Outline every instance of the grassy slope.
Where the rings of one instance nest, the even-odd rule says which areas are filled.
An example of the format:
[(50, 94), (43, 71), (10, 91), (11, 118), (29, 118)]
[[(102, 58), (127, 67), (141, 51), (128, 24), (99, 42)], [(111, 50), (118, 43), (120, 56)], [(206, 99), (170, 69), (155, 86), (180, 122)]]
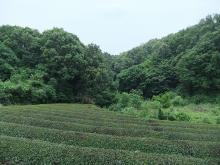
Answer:
[(74, 163), (81, 164), (87, 163), (94, 164), (143, 164), (147, 163), (158, 164), (165, 164), (169, 163), (174, 164), (218, 164), (220, 155), (220, 125), (198, 124), (194, 124), (182, 122), (158, 121), (148, 121), (131, 116), (103, 110), (93, 105), (67, 104), (49, 104), (47, 105), (9, 106), (0, 108), (0, 162), (12, 164), (35, 164), (38, 162), (49, 164), (58, 163), (65, 163), (70, 164)]

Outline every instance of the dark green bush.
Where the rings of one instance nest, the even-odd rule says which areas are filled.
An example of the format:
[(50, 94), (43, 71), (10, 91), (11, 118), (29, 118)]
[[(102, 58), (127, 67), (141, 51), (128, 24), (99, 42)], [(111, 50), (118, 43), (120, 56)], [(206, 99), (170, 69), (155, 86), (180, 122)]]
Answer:
[(161, 120), (166, 120), (167, 118), (167, 117), (163, 111), (161, 110), (163, 109), (159, 109), (158, 114), (158, 119)]
[(211, 122), (209, 118), (206, 117), (203, 119), (203, 123), (211, 124)]
[(173, 121), (177, 120), (176, 119), (176, 115), (174, 113), (170, 112), (169, 114), (168, 112), (168, 120)]
[(176, 94), (173, 92), (165, 92), (164, 94), (156, 95), (158, 96), (153, 96), (153, 100), (158, 101), (160, 102), (163, 108), (169, 108), (171, 105), (171, 101), (175, 96)]
[(190, 121), (190, 116), (183, 112), (180, 112), (176, 114), (176, 119), (180, 121)]
[(219, 116), (216, 120), (216, 124), (220, 124), (220, 118)]
[(142, 97), (138, 91), (137, 91), (134, 90), (129, 93), (123, 92), (124, 93), (119, 93), (116, 95), (116, 99), (114, 104), (112, 104), (109, 108), (109, 110), (116, 111), (122, 111), (124, 109), (129, 108), (133, 108), (137, 110), (141, 109), (141, 106), (143, 102), (144, 101)]
[(180, 96), (176, 96), (171, 100), (171, 104), (175, 106), (182, 106), (186, 105), (186, 101)]
[(56, 101), (56, 92), (54, 88), (50, 85), (43, 83), (43, 79), (44, 73), (38, 70), (36, 71), (29, 69), (25, 69), (21, 70), (15, 71), (18, 72), (9, 78), (11, 79), (3, 82), (0, 81), (0, 103), (7, 105), (8, 104), (16, 104), (41, 103), (45, 103), (52, 102)]

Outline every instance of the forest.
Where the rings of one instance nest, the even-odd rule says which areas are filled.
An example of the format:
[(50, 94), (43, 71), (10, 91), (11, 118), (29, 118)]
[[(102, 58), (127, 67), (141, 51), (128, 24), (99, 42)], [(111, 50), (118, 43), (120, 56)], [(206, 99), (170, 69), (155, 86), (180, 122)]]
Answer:
[(139, 46), (118, 55), (112, 55), (101, 50), (98, 45), (93, 43), (88, 45), (83, 44), (77, 36), (68, 32), (61, 28), (54, 28), (43, 32), (27, 27), (4, 25), (0, 27), (0, 104), (4, 105), (17, 104), (72, 103), (91, 103), (107, 109), (111, 111), (115, 111), (145, 118), (157, 118), (163, 120), (175, 120), (210, 123), (220, 123), (220, 15), (216, 14), (203, 19), (197, 24), (159, 39), (153, 39)]

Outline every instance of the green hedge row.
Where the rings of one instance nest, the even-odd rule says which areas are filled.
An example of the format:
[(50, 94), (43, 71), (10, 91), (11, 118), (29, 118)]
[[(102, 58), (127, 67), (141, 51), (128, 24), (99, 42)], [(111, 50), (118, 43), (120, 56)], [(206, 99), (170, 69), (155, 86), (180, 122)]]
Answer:
[(56, 105), (53, 109), (53, 106), (39, 105), (25, 105), (23, 106), (9, 106), (1, 108), (1, 111), (5, 111), (16, 112), (14, 111), (22, 112), (20, 111), (27, 112), (60, 112), (60, 114), (77, 115), (93, 116), (97, 116), (97, 115), (102, 118), (106, 118), (105, 117), (112, 119), (117, 119), (134, 120), (138, 122), (140, 119), (134, 116), (123, 114), (118, 113), (101, 109), (98, 108), (94, 106), (90, 106), (93, 108), (88, 108), (86, 109), (87, 106), (85, 104), (83, 109), (81, 108), (78, 109), (77, 106), (70, 109), (71, 105), (68, 105), (63, 107), (57, 108), (60, 106), (56, 107)]
[(216, 130), (216, 129), (220, 130), (220, 125), (215, 124), (211, 124), (197, 123), (192, 123), (184, 121), (177, 121), (161, 120), (153, 120), (151, 119), (147, 121), (149, 124), (153, 125), (168, 126), (173, 126), (185, 128), (189, 128), (204, 129), (212, 129)]
[[(96, 126), (101, 126), (119, 128), (125, 128), (132, 129), (136, 128), (137, 131), (137, 129), (140, 131), (150, 130), (159, 131), (181, 132), (188, 133), (201, 133), (216, 134), (216, 132), (219, 132), (219, 129), (206, 129), (196, 128), (198, 129), (190, 128), (186, 128), (171, 126), (167, 126), (153, 125), (153, 126), (149, 124), (141, 125), (131, 124), (124, 122), (114, 122), (110, 120), (108, 121), (106, 121), (102, 119), (97, 118), (95, 119), (85, 119), (81, 116), (79, 117), (77, 116), (71, 117), (67, 115), (57, 114), (56, 115), (49, 113), (40, 112), (36, 113), (37, 112), (34, 113), (30, 111), (31, 112), (17, 112), (16, 115), (18, 115), (28, 117), (39, 118), (47, 120), (56, 121), (74, 122), (75, 123), (91, 125)], [(15, 115), (15, 113), (5, 112), (7, 114), (11, 114)], [(4, 115), (4, 113), (1, 113), (1, 115)]]
[[(75, 116), (80, 117), (87, 117), (91, 118), (92, 117), (96, 118), (98, 116), (102, 114), (102, 116), (100, 116), (100, 120), (103, 119), (107, 120), (107, 119), (111, 120), (115, 120), (116, 122), (120, 119), (123, 121), (130, 122), (134, 124), (142, 125), (149, 124), (155, 125), (156, 124), (167, 125), (174, 126), (174, 125), (179, 127), (194, 128), (214, 129), (220, 129), (220, 126), (218, 125), (213, 124), (211, 125), (194, 123), (184, 122), (185, 121), (181, 122), (172, 121), (150, 120), (148, 121), (144, 119), (133, 116), (122, 114), (117, 113), (115, 112), (111, 114), (111, 111), (99, 110), (100, 111), (95, 110), (91, 115), (90, 112), (90, 111), (94, 111), (91, 109), (80, 111), (75, 110), (77, 109), (67, 110), (64, 109), (60, 110), (56, 110), (50, 109), (43, 112), (50, 112), (55, 113), (58, 115), (63, 115), (73, 117)], [(39, 112), (39, 109), (38, 111), (35, 112)]]
[(136, 117), (117, 113), (100, 109), (92, 105), (81, 105), (76, 104), (72, 105), (68, 104), (50, 104), (49, 106), (47, 105), (33, 105), (17, 106), (13, 106), (5, 107), (1, 108), (1, 111), (10, 111), (10, 113), (14, 113), (12, 112), (18, 113), (22, 112), (29, 113), (37, 113), (37, 114), (42, 112), (44, 114), (52, 115), (52, 114), (64, 117), (71, 117), (86, 119), (99, 119), (100, 122), (104, 121), (108, 122), (121, 123), (133, 124), (139, 126), (151, 125), (154, 126), (172, 126), (176, 127), (193, 128), (198, 128), (209, 130), (216, 129), (220, 129), (220, 126), (216, 125), (199, 124), (195, 124), (184, 122), (176, 122), (151, 120), (147, 121)]
[(106, 120), (101, 119), (100, 121), (98, 117), (95, 121), (95, 119), (85, 119), (81, 116), (82, 117), (75, 117), (77, 116), (72, 117), (65, 115), (60, 115), (36, 113), (35, 114), (31, 113), (18, 113), (21, 115), (25, 117), (41, 118), (42, 119), (54, 121), (59, 121), (72, 122), (81, 124), (85, 124), (98, 126), (102, 126), (118, 128), (126, 128), (145, 129), (159, 131), (166, 131), (190, 133), (201, 133), (216, 134), (217, 131), (218, 133), (220, 129), (198, 128), (189, 128), (177, 127), (174, 125), (172, 126), (168, 125), (154, 125), (148, 124), (146, 121), (145, 125), (129, 124), (131, 123), (121, 122), (114, 122), (110, 120), (104, 121)]
[[(77, 118), (85, 119), (89, 119), (103, 121), (107, 121), (119, 123), (125, 122), (123, 123), (140, 124), (144, 124), (148, 123), (145, 121), (145, 123), (142, 122), (137, 120), (137, 118), (133, 119), (132, 119), (125, 117), (109, 116), (107, 112), (105, 115), (101, 115), (98, 113), (91, 114), (83, 111), (84, 112), (73, 112), (76, 110), (74, 110), (71, 112), (64, 112), (56, 110), (57, 111), (52, 110), (48, 111), (42, 110), (19, 110), (15, 111), (10, 111), (10, 113), (15, 114), (19, 113), (34, 114), (39, 114), (50, 115), (66, 117)], [(9, 110), (5, 112), (6, 114)]]
[(127, 117), (119, 118), (118, 117), (110, 116), (109, 115), (107, 112), (106, 115), (100, 115), (99, 112), (92, 114), (87, 114), (87, 112), (79, 112), (77, 113), (73, 111), (75, 110), (65, 112), (52, 110), (50, 111), (35, 111), (34, 113), (40, 114), (51, 115), (66, 117), (75, 118), (87, 119), (98, 120), (101, 122), (105, 122), (124, 123), (131, 124), (135, 126), (136, 124), (138, 127), (143, 126), (149, 125), (154, 126), (166, 126), (175, 127), (186, 128), (190, 128), (193, 130), (194, 128), (199, 129), (203, 129), (207, 131), (211, 130), (220, 129), (220, 126), (215, 124), (208, 124), (210, 125), (204, 124), (198, 124), (186, 122), (179, 122), (171, 121), (173, 122), (168, 121), (154, 120), (155, 121), (150, 120), (146, 120), (139, 118), (131, 118)]
[(152, 154), (147, 154), (139, 152), (132, 152), (120, 150), (112, 150), (89, 148), (78, 147), (52, 143), (44, 142), (36, 140), (30, 140), (22, 138), (17, 138), (5, 136), (0, 136), (0, 162), (4, 164), (22, 164), (26, 165), (35, 164), (93, 164), (133, 164), (137, 165), (152, 164), (175, 164), (208, 165), (217, 164), (219, 160), (213, 159), (206, 160), (202, 159), (189, 157), (185, 157), (180, 155), (174, 155)]
[(121, 137), (105, 135), (84, 133), (78, 132), (64, 131), (52, 129), (48, 129), (39, 127), (35, 127), (10, 123), (0, 122), (0, 134), (4, 135), (21, 137), (33, 139), (38, 139), (51, 142), (58, 143), (62, 143), (70, 145), (75, 145), (85, 147), (93, 147), (109, 149), (117, 149), (139, 151), (152, 153), (150, 152), (169, 154), (178, 154), (187, 155), (195, 157), (202, 157), (200, 158), (209, 157), (220, 157), (220, 143), (208, 142), (183, 141), (180, 140), (172, 141), (160, 139), (146, 138), (141, 138)]
[(0, 121), (9, 122), (13, 123), (24, 124), (32, 126), (37, 126), (41, 127), (52, 128), (61, 130), (72, 131), (85, 132), (94, 133), (105, 134), (121, 136), (142, 137), (154, 137), (167, 139), (172, 140), (180, 139), (183, 140), (195, 140), (200, 141), (198, 140), (205, 141), (219, 141), (220, 137), (218, 134), (198, 134), (190, 133), (166, 132), (161, 132), (149, 130), (128, 129), (118, 128), (103, 127), (93, 126), (81, 124), (66, 122), (62, 122), (46, 120), (36, 118), (26, 117), (17, 116), (5, 115), (1, 115), (0, 117)]
[[(86, 119), (98, 119), (101, 121), (103, 121), (121, 123), (121, 122), (128, 123), (140, 126), (140, 125), (144, 126), (145, 125), (155, 125), (170, 126), (188, 128), (193, 128), (210, 130), (211, 129), (220, 129), (220, 126), (215, 124), (208, 124), (210, 125), (204, 124), (198, 124), (186, 122), (182, 121), (182, 122), (171, 121), (151, 120), (147, 120), (135, 117), (125, 116), (124, 114), (120, 114), (123, 116), (118, 117), (118, 114), (114, 114), (110, 115), (108, 111), (103, 111), (104, 115), (100, 115), (101, 112), (100, 111), (96, 111), (95, 113), (90, 114), (89, 111), (84, 111), (74, 112), (77, 110), (67, 110), (69, 111), (63, 110), (51, 110), (47, 111), (42, 111), (50, 116), (52, 114), (65, 117), (72, 117)], [(37, 110), (39, 111), (34, 111), (37, 113), (41, 113), (41, 111)]]

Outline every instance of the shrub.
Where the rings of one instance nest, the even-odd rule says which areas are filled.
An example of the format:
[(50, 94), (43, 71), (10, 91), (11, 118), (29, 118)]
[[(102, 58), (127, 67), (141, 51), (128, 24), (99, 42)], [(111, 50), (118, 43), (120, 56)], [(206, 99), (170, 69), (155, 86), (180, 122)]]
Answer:
[(161, 109), (159, 109), (158, 114), (158, 118), (159, 120), (163, 120), (167, 119), (166, 115), (164, 113)]
[(122, 110), (123, 113), (135, 116), (137, 115), (136, 110), (134, 107), (127, 107)]
[(130, 104), (128, 105), (137, 109), (140, 109), (141, 107), (142, 101), (143, 103), (143, 98), (139, 95), (135, 93), (130, 93), (129, 96), (130, 100), (129, 101)]
[(144, 102), (142, 107), (145, 109), (150, 110), (151, 109), (160, 110), (158, 109), (162, 108), (162, 106), (160, 102), (155, 100), (156, 101), (146, 101)]
[(216, 124), (220, 124), (220, 115), (218, 118), (217, 116), (216, 123)]
[(204, 117), (206, 118), (203, 118), (202, 122), (204, 123), (211, 124), (211, 122), (209, 118), (208, 117)]
[(122, 111), (123, 109), (122, 105), (118, 104), (112, 104), (111, 107), (110, 105), (108, 109), (111, 111)]
[(146, 118), (150, 118), (149, 111), (145, 109), (141, 111), (140, 112), (138, 115), (139, 117)]
[[(116, 97), (115, 103), (109, 106), (109, 110), (116, 111), (122, 111), (124, 109), (130, 108), (131, 111), (131, 109), (138, 110), (136, 109), (141, 109), (141, 106), (143, 102), (143, 98), (135, 91), (130, 92), (132, 93), (125, 93), (127, 92), (119, 93), (117, 94)], [(126, 111), (125, 109), (124, 113)]]
[(209, 102), (209, 100), (210, 100), (208, 96), (202, 95), (194, 95), (196, 96), (192, 96), (190, 99), (191, 102), (197, 104), (204, 103), (205, 102)]
[(172, 112), (163, 112), (163, 110), (159, 109), (158, 115), (158, 119), (162, 120), (166, 120), (175, 121), (176, 119), (176, 115)]
[(171, 100), (171, 104), (175, 106), (184, 106), (186, 103), (182, 97), (180, 96), (176, 96)]
[(163, 108), (169, 108), (171, 105), (171, 99), (175, 97), (176, 94), (173, 92), (166, 92), (166, 93), (155, 96), (153, 96), (153, 100), (159, 101), (161, 104)]
[(176, 119), (180, 121), (190, 121), (190, 116), (183, 112), (178, 112), (176, 115)]
[(7, 105), (8, 104), (13, 104), (20, 103), (18, 104), (25, 103), (43, 103), (52, 102), (56, 100), (56, 92), (54, 88), (52, 86), (44, 84), (42, 79), (40, 80), (30, 79), (25, 71), (22, 75), (18, 75), (16, 74), (11, 77), (11, 80), (3, 81), (5, 82), (0, 82), (0, 103)]
[(124, 92), (120, 94), (116, 94), (118, 95), (116, 96), (118, 99), (117, 105), (118, 104), (120, 104), (122, 108), (124, 108), (128, 106), (129, 105), (130, 97), (129, 99), (129, 94)]
[(168, 120), (173, 121), (177, 120), (176, 119), (176, 115), (174, 113), (170, 112), (168, 114)]
[(106, 106), (110, 106), (114, 101), (115, 93), (111, 91), (107, 90), (100, 92), (95, 94), (94, 99), (95, 97), (95, 104), (100, 106), (102, 107)]

